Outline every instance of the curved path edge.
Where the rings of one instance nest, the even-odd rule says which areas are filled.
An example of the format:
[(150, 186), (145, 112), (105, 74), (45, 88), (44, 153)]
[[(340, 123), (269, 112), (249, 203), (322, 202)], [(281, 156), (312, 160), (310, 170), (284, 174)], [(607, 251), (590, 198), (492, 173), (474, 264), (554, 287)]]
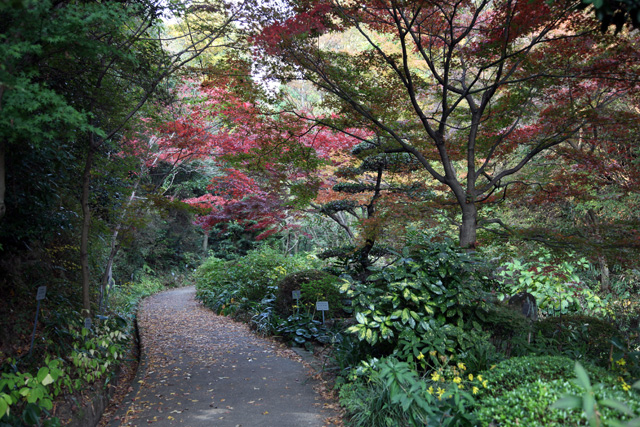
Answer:
[(117, 415), (108, 425), (112, 427), (129, 426), (172, 426), (176, 425), (192, 427), (209, 426), (275, 426), (279, 427), (322, 426), (340, 424), (337, 413), (332, 409), (333, 402), (326, 401), (314, 388), (306, 368), (295, 353), (284, 346), (256, 336), (246, 325), (216, 314), (195, 301), (195, 288), (189, 287), (166, 291), (143, 300), (139, 313), (138, 320), (141, 342), (141, 358), (133, 389), (125, 398)]

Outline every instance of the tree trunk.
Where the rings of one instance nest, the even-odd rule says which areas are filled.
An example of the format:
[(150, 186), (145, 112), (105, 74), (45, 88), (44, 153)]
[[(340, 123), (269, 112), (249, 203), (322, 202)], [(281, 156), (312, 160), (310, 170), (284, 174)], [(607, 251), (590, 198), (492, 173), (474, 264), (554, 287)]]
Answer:
[[(601, 289), (606, 292), (610, 292), (610, 274), (606, 258), (602, 253), (600, 248), (598, 248), (597, 259), (599, 264), (600, 270), (600, 279)], [(599, 225), (597, 215), (593, 209), (588, 209), (586, 219), (588, 224), (589, 222), (594, 232), (595, 237), (595, 241), (598, 245), (602, 245), (603, 239), (599, 229)]]
[(467, 203), (462, 206), (462, 221), (459, 230), (460, 247), (468, 251), (474, 251), (476, 246), (477, 232), (477, 209), (474, 203)]
[(115, 257), (118, 252), (120, 247), (118, 244), (119, 233), (125, 220), (127, 212), (135, 198), (135, 195), (144, 171), (141, 171), (134, 185), (131, 195), (122, 210), (119, 222), (116, 225), (112, 237), (110, 247), (110, 251), (106, 267), (101, 280), (100, 289), (100, 301), (99, 305), (101, 312), (102, 310), (104, 301), (103, 300), (107, 295), (107, 288), (112, 277), (112, 270)]
[(601, 290), (605, 292), (610, 292), (610, 272), (608, 266), (607, 261), (605, 256), (601, 254), (598, 255), (598, 260), (600, 268), (600, 274)]
[(205, 230), (203, 230), (204, 235), (203, 240), (203, 244), (202, 246), (204, 254), (206, 255), (208, 250), (209, 232)]
[(96, 136), (91, 135), (91, 140), (89, 146), (82, 178), (82, 186), (81, 205), (83, 217), (81, 232), (80, 253), (80, 260), (82, 276), (82, 286), (83, 304), (82, 315), (87, 318), (91, 316), (90, 283), (89, 260), (89, 238), (91, 218), (89, 203), (91, 172), (94, 157), (96, 148), (94, 137)]

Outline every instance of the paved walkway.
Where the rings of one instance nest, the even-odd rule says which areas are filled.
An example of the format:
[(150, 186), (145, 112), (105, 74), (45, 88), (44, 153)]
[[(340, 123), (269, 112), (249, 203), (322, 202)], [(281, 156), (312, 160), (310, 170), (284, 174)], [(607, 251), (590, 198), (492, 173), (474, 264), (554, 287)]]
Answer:
[(118, 419), (111, 422), (109, 426), (184, 426), (188, 427), (211, 426), (251, 427), (256, 426), (293, 427), (330, 425), (336, 414), (314, 389), (304, 366), (292, 356), (291, 351), (269, 341), (255, 336), (245, 325), (217, 315), (194, 300), (195, 291), (192, 287), (167, 291), (148, 298), (144, 301), (138, 321), (141, 334), (143, 358), (134, 391), (123, 401)]

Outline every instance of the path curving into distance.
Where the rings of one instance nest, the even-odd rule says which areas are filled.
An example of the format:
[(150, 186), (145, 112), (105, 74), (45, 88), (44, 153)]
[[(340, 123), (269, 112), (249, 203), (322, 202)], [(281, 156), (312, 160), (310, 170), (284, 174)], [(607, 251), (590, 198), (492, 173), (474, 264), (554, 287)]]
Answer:
[(142, 361), (133, 391), (123, 401), (116, 419), (111, 420), (108, 426), (174, 426), (197, 427), (211, 426), (232, 427), (291, 427), (332, 425), (338, 416), (315, 390), (304, 365), (293, 357), (293, 352), (273, 342), (255, 336), (246, 325), (215, 314), (194, 299), (195, 289), (190, 287), (167, 291), (145, 299), (138, 318), (142, 348)]

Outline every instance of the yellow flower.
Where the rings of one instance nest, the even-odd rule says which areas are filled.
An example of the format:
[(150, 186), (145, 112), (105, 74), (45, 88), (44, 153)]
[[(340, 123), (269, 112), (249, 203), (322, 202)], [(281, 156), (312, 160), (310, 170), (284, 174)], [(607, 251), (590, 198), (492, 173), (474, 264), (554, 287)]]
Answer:
[(438, 387), (437, 392), (438, 395), (441, 396), (445, 393), (445, 390), (442, 388)]
[(621, 359), (616, 362), (619, 366), (624, 366), (626, 363), (624, 359)]
[(486, 380), (482, 381), (482, 384), (484, 388), (487, 388), (488, 387), (487, 383), (488, 385), (488, 382), (489, 381)]
[(624, 391), (629, 391), (631, 388), (631, 386), (627, 384), (625, 380), (621, 377), (619, 375), (618, 380), (622, 383), (622, 387)]
[(478, 381), (481, 381), (482, 383), (483, 377), (482, 379), (482, 375), (478, 375), (477, 377)]
[(466, 367), (464, 363), (460, 362), (458, 363), (457, 364), (458, 368), (462, 370), (466, 370)]
[(432, 372), (431, 378), (434, 382), (439, 380), (440, 378), (440, 377), (439, 373), (435, 372), (433, 374)]
[(427, 391), (428, 391), (429, 394), (433, 394), (434, 392), (433, 386), (430, 386)]
[(468, 377), (470, 381), (473, 381), (474, 377), (473, 374), (469, 374)]
[(479, 388), (475, 386), (472, 388), (472, 392), (474, 395), (479, 393)]
[(459, 384), (458, 387), (460, 389), (464, 389), (464, 385), (463, 384)]
[(425, 357), (421, 351), (417, 357), (417, 361), (418, 359), (419, 361), (424, 359)]
[(453, 380), (454, 383), (459, 384), (463, 381), (462, 380), (460, 377), (456, 376)]
[(436, 350), (432, 350), (434, 351), (430, 351), (429, 354), (432, 356), (436, 356), (437, 352)]

